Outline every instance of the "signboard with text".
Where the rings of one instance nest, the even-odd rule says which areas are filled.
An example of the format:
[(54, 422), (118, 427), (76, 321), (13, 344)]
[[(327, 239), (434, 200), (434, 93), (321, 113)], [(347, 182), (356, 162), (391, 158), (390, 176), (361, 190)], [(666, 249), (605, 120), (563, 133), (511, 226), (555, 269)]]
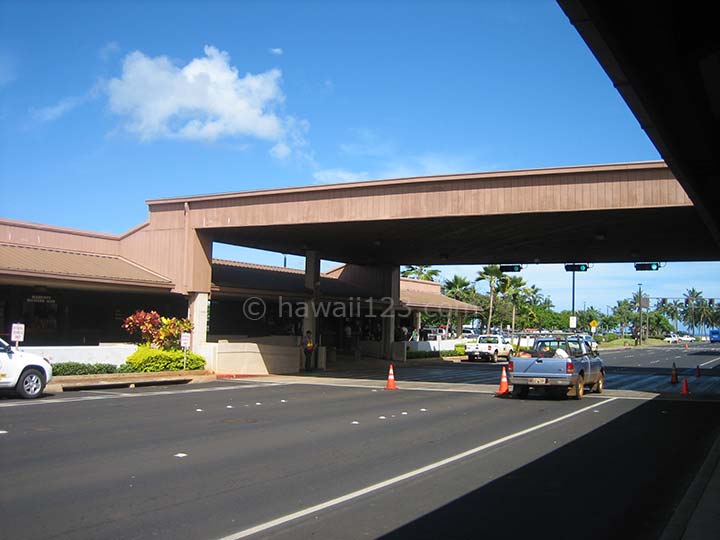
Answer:
[(24, 341), (25, 325), (21, 323), (13, 323), (11, 329), (11, 341), (16, 342), (20, 342)]
[(569, 319), (569, 328), (574, 329), (578, 328), (577, 327), (577, 317), (575, 316), (571, 316)]
[(181, 348), (186, 349), (190, 347), (191, 338), (191, 334), (187, 332), (183, 332), (182, 334), (181, 332), (180, 342)]

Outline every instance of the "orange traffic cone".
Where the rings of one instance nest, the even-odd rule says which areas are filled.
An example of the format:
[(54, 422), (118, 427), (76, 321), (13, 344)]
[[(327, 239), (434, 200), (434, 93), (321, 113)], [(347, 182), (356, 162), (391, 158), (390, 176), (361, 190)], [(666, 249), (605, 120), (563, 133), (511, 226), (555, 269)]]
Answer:
[(389, 372), (387, 382), (385, 389), (388, 390), (398, 390), (395, 380), (393, 366), (391, 363), (389, 370)]
[(696, 377), (699, 378), (701, 377), (701, 370), (699, 365), (697, 366), (696, 367)]
[(501, 396), (509, 393), (509, 388), (507, 376), (506, 371), (503, 365), (500, 384), (498, 392), (496, 394), (497, 396)]
[(672, 384), (676, 384), (678, 383), (678, 379), (677, 370), (674, 362), (673, 362), (671, 374), (671, 378), (670, 383)]
[(686, 351), (687, 349), (688, 351), (689, 347), (687, 343), (686, 342), (684, 347)]
[(684, 378), (683, 381), (681, 393), (681, 395), (687, 395), (690, 393), (689, 390), (688, 383), (686, 378)]

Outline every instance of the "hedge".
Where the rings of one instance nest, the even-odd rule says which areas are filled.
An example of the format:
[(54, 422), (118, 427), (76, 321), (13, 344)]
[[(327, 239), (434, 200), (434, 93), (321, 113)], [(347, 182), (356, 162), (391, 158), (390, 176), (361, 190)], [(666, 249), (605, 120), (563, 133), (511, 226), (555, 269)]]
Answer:
[[(176, 371), (184, 369), (184, 355), (182, 350), (163, 350), (141, 345), (134, 353), (127, 358), (127, 363), (120, 366), (119, 372), (143, 372)], [(187, 356), (186, 370), (200, 370), (205, 368), (205, 360), (202, 356), (188, 351)]]
[(106, 374), (116, 373), (117, 369), (115, 365), (105, 363), (89, 364), (85, 364), (77, 362), (64, 362), (62, 363), (53, 363), (52, 366), (54, 376)]
[(430, 351), (407, 351), (406, 356), (407, 359), (436, 358), (445, 357), (465, 356), (464, 346), (461, 353), (456, 346), (456, 349), (452, 350)]

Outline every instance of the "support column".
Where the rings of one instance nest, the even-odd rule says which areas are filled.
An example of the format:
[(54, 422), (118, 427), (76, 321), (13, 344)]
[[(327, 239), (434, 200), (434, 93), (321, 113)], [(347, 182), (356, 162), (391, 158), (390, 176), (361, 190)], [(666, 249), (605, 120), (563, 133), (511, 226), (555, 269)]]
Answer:
[(305, 270), (305, 291), (310, 294), (310, 298), (305, 301), (306, 310), (303, 320), (303, 336), (308, 329), (311, 331), (314, 339), (318, 340), (317, 329), (316, 305), (319, 299), (320, 293), (320, 258), (317, 251), (306, 251)]
[(190, 293), (189, 298), (189, 302), (188, 317), (193, 324), (191, 344), (191, 348), (193, 352), (198, 352), (199, 348), (207, 342), (208, 308), (209, 293), (200, 292), (198, 293)]
[(383, 357), (388, 360), (392, 360), (392, 354), (393, 344), (395, 340), (395, 311), (396, 307), (399, 303), (400, 289), (400, 266), (387, 268), (386, 271), (385, 284), (386, 298), (391, 304), (388, 309), (384, 310), (382, 324), (382, 347)]

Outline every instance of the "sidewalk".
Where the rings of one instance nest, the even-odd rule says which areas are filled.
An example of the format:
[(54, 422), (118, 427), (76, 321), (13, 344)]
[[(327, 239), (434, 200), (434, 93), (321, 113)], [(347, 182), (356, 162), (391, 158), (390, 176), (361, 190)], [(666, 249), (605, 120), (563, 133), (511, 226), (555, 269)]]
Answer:
[(718, 436), (705, 461), (667, 525), (660, 540), (714, 540), (720, 538), (720, 436)]

